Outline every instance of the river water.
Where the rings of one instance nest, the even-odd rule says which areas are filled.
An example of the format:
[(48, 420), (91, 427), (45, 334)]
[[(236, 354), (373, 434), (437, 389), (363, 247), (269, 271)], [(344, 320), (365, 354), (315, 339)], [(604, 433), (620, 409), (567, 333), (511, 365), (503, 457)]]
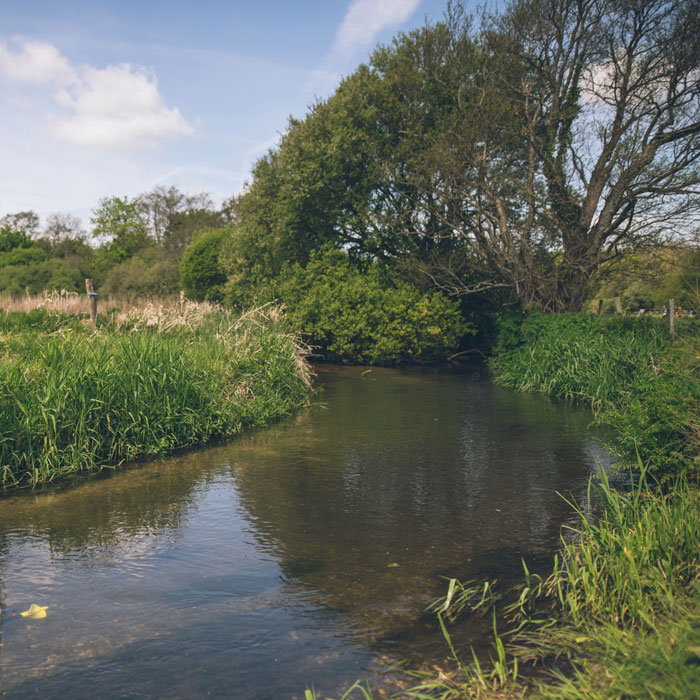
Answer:
[[(394, 688), (401, 675), (387, 669), (402, 660), (410, 667), (438, 662), (446, 648), (425, 605), (447, 591), (445, 577), (510, 579), (519, 576), (522, 556), (531, 567), (546, 569), (559, 544), (561, 526), (574, 516), (558, 492), (583, 499), (588, 478), (604, 454), (588, 427), (591, 413), (574, 405), (495, 387), (480, 367), (458, 370), (320, 368), (315, 403), (294, 417), (230, 443), (189, 452), (37, 492), (25, 492), (0, 499), (0, 607), (24, 611), (32, 603), (48, 607), (47, 618), (32, 620), (5, 613), (1, 618), (0, 683), (3, 698), (234, 698), (255, 700), (301, 698), (312, 684), (320, 694), (338, 694), (359, 677), (379, 688)], [(486, 641), (483, 621), (464, 622), (459, 643), (482, 647)]]

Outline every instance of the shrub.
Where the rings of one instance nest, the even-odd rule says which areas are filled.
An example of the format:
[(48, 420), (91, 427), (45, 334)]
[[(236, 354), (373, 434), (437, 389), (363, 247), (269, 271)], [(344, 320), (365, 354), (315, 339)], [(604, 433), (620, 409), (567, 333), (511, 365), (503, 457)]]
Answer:
[(141, 298), (161, 298), (178, 294), (179, 289), (180, 275), (177, 261), (166, 259), (151, 261), (135, 258), (110, 269), (101, 291), (106, 294), (128, 301), (134, 301)]
[(79, 270), (68, 265), (62, 260), (54, 258), (46, 259), (45, 253), (40, 249), (28, 248), (22, 252), (29, 252), (37, 250), (42, 254), (41, 258), (28, 264), (15, 264), (0, 268), (0, 292), (16, 295), (26, 294), (39, 294), (45, 290), (61, 290), (78, 291), (82, 285), (82, 277)]
[(403, 361), (414, 362), (430, 362), (443, 359), (456, 348), (465, 334), (475, 332), (461, 316), (458, 305), (437, 291), (423, 293), (407, 283), (393, 279), (379, 264), (367, 264), (360, 268), (353, 265), (347, 254), (342, 251), (328, 249), (313, 253), (306, 267), (296, 265), (287, 272), (278, 286), (279, 296), (289, 309), (289, 315), (325, 360), (346, 363), (375, 364), (391, 364)]
[(230, 234), (229, 229), (215, 229), (201, 233), (186, 249), (180, 262), (180, 280), (181, 286), (187, 297), (195, 301), (221, 301), (223, 297), (223, 286), (226, 281), (226, 276), (218, 258), (225, 240)]

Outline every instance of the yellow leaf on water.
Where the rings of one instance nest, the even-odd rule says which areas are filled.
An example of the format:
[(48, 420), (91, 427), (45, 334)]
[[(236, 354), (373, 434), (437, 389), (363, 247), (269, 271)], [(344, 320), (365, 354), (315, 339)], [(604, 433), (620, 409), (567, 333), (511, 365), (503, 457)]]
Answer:
[(48, 606), (39, 606), (33, 603), (27, 611), (21, 612), (21, 617), (28, 617), (34, 619), (38, 619), (45, 618), (47, 614), (46, 611)]
[(388, 565), (387, 568), (392, 568), (401, 566), (397, 563), (395, 562)]

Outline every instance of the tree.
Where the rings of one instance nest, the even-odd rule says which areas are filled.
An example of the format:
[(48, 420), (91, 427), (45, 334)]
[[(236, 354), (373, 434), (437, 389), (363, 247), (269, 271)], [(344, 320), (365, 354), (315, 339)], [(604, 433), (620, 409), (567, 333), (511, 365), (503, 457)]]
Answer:
[[(508, 281), (523, 305), (556, 311), (580, 309), (602, 266), (626, 252), (659, 242), (676, 230), (688, 233), (698, 216), (700, 133), (700, 4), (695, 0), (676, 2), (664, 0), (515, 0), (503, 14), (489, 17), (479, 38), (483, 64), (474, 68), (469, 77), (478, 89), (481, 114), (476, 117), (471, 103), (461, 110), (461, 117), (434, 144), (425, 176), (434, 177), (436, 197), (429, 211), (443, 220), (491, 270), (495, 278)], [(460, 5), (447, 18), (454, 34), (465, 38), (471, 30)]]
[(182, 289), (187, 297), (196, 301), (221, 301), (223, 294), (223, 285), (226, 281), (226, 276), (220, 264), (219, 257), (225, 238), (230, 235), (229, 229), (214, 229), (200, 234), (185, 251), (180, 262), (180, 281)]
[(156, 186), (150, 191), (137, 196), (138, 209), (147, 225), (150, 234), (156, 242), (162, 243), (172, 232), (173, 223), (179, 219), (188, 211), (204, 211), (214, 213), (214, 206), (210, 196), (204, 192), (193, 195), (183, 193), (173, 186), (167, 188), (163, 186)]
[(6, 228), (23, 233), (30, 237), (36, 236), (39, 230), (40, 220), (38, 215), (33, 210), (28, 210), (12, 214), (8, 214), (0, 218), (0, 228)]
[[(449, 111), (456, 109), (461, 66), (446, 60), (453, 39), (446, 24), (437, 24), (398, 38), (391, 47), (378, 47), (368, 65), (363, 65), (341, 83), (330, 99), (314, 104), (304, 120), (291, 119), (280, 144), (255, 164), (252, 181), (242, 195), (226, 206), (235, 214), (234, 234), (224, 255), (229, 276), (236, 286), (278, 275), (285, 263), (305, 264), (314, 250), (327, 245), (349, 251), (353, 259), (374, 258), (387, 262), (410, 256), (425, 262), (464, 248), (460, 240), (446, 234), (447, 228), (441, 220), (427, 212), (434, 189), (430, 180), (416, 177), (431, 142), (439, 137)], [(462, 47), (464, 53), (474, 52), (471, 42)], [(467, 259), (462, 249), (461, 262)]]
[(129, 201), (128, 197), (106, 197), (102, 199), (94, 210), (91, 219), (93, 226), (93, 236), (102, 240), (105, 260), (109, 267), (123, 262), (145, 247), (149, 246), (149, 240), (147, 224), (140, 210), (139, 202), (135, 200)]
[(66, 240), (82, 241), (85, 236), (85, 231), (79, 218), (68, 213), (54, 213), (49, 215), (43, 233), (43, 237), (47, 239), (54, 249)]
[(8, 252), (20, 248), (29, 248), (34, 245), (28, 235), (23, 231), (15, 229), (3, 224), (0, 228), (0, 253)]

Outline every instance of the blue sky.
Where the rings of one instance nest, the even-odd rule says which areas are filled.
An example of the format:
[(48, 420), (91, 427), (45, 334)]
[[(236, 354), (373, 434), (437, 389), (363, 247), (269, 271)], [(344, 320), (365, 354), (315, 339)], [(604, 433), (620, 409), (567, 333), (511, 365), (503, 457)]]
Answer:
[(208, 191), (217, 203), (240, 190), (256, 159), (275, 144), (290, 115), (302, 117), (313, 100), (330, 95), (342, 77), (352, 72), (378, 43), (387, 43), (398, 33), (442, 17), (447, 0), (219, 0), (145, 0), (97, 1), (1, 0), (0, 15), (0, 215), (33, 208), (43, 219), (52, 212), (67, 212), (81, 217), (88, 227), (91, 209), (105, 196), (133, 196), (159, 185), (174, 185), (186, 192)]

